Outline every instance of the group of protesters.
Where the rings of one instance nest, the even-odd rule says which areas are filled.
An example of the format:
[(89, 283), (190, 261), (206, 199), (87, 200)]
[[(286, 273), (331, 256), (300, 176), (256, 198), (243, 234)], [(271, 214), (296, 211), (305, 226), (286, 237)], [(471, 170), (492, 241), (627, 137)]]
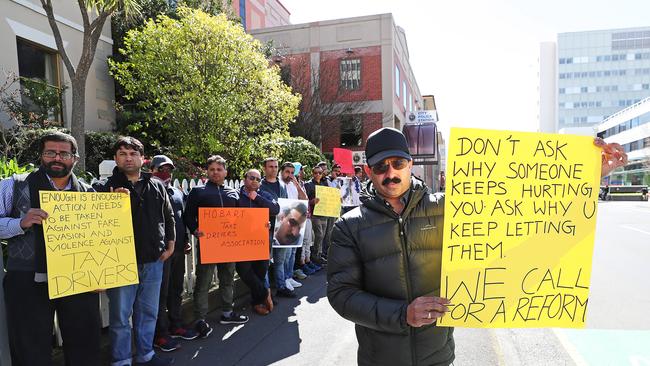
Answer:
[[(320, 201), (316, 194), (316, 185), (341, 188), (342, 214), (359, 205), (364, 176), (361, 167), (344, 179), (340, 165), (321, 162), (310, 169), (299, 162), (281, 162), (271, 156), (261, 161), (262, 171), (252, 168), (246, 172), (239, 190), (226, 186), (227, 161), (219, 155), (210, 156), (206, 162), (208, 180), (205, 185), (195, 187), (188, 193), (171, 185), (175, 164), (168, 156), (158, 155), (151, 160), (151, 172), (144, 172), (144, 145), (134, 137), (119, 137), (113, 148), (115, 167), (111, 176), (90, 186), (78, 179), (72, 171), (78, 159), (76, 141), (71, 135), (53, 131), (43, 136), (39, 142), (40, 168), (31, 173), (17, 175), (0, 181), (0, 238), (8, 240), (8, 257), (3, 285), (4, 289), (12, 365), (51, 365), (53, 320), (55, 310), (62, 337), (66, 365), (97, 365), (102, 363), (100, 348), (101, 321), (98, 291), (52, 299), (48, 298), (47, 269), (42, 223), (49, 215), (39, 207), (39, 191), (117, 192), (130, 195), (134, 240), (139, 280), (138, 284), (107, 289), (111, 365), (168, 365), (172, 361), (155, 354), (154, 347), (166, 352), (180, 348), (179, 339), (207, 338), (213, 330), (206, 320), (209, 294), (216, 268), (221, 304), (220, 324), (243, 324), (250, 318), (234, 311), (234, 271), (250, 290), (251, 309), (260, 316), (268, 315), (277, 303), (276, 297), (295, 298), (302, 281), (327, 265), (327, 250), (335, 218), (313, 215), (314, 209)], [(269, 257), (262, 260), (232, 263), (200, 263), (201, 239), (205, 234), (198, 224), (198, 207), (236, 207), (269, 208)], [(183, 319), (181, 310), (184, 287), (186, 255), (195, 249), (197, 259), (193, 292), (193, 319)], [(309, 202), (282, 209), (277, 201), (283, 198)], [(281, 247), (301, 237), (303, 245)], [(194, 248), (190, 245), (192, 235), (199, 238)]]

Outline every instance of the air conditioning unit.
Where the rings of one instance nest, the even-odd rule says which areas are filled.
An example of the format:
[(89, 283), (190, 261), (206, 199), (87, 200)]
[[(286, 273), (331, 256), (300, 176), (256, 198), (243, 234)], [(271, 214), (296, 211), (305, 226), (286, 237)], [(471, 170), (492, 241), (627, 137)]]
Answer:
[(366, 163), (366, 159), (365, 152), (363, 151), (354, 151), (352, 156), (352, 160), (354, 165), (365, 165)]

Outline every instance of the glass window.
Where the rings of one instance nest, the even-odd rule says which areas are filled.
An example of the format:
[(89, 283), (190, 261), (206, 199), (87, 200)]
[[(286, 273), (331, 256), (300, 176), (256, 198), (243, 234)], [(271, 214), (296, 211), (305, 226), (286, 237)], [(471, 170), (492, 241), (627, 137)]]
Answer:
[(340, 146), (361, 146), (362, 140), (362, 125), (361, 116), (357, 115), (343, 115), (340, 120)]
[(407, 103), (407, 97), (406, 99), (407, 93), (407, 85), (405, 81), (403, 83), (403, 106), (406, 111)]
[(360, 88), (361, 78), (361, 59), (345, 59), (340, 61), (340, 84), (342, 89), (352, 90), (356, 90)]
[[(62, 123), (62, 92), (59, 72), (58, 67), (58, 54), (54, 51), (48, 49), (27, 41), (17, 38), (17, 49), (20, 81), (21, 87), (21, 100), (24, 106), (31, 111), (41, 114), (48, 114), (48, 119)], [(43, 106), (53, 106), (44, 111), (42, 110)]]

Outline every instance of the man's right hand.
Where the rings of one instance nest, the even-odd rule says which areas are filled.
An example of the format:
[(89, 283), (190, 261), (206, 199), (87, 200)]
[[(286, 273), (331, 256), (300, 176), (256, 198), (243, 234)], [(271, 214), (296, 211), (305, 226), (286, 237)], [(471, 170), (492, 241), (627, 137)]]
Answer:
[(320, 199), (318, 198), (314, 198), (314, 205), (319, 203), (320, 201)]
[(422, 296), (415, 299), (407, 306), (407, 324), (413, 327), (420, 327), (424, 325), (428, 325), (433, 323), (446, 312), (450, 310), (445, 306), (449, 304), (449, 300), (445, 298), (437, 297)]
[(35, 224), (41, 225), (43, 220), (47, 219), (48, 215), (44, 210), (36, 208), (31, 208), (27, 213), (20, 221), (20, 227), (24, 230), (30, 228)]
[(203, 237), (205, 235), (203, 231), (201, 231), (198, 229), (192, 234), (198, 238)]

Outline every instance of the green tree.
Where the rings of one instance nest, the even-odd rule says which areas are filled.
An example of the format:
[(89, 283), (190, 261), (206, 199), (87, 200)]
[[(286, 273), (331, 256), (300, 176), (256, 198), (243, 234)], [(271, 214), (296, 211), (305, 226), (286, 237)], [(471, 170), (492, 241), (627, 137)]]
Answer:
[(200, 163), (210, 154), (223, 154), (230, 162), (231, 176), (239, 176), (252, 165), (264, 143), (288, 135), (288, 124), (297, 116), (300, 97), (294, 94), (280, 79), (277, 67), (270, 67), (261, 51), (262, 45), (244, 32), (243, 28), (222, 14), (214, 16), (202, 11), (180, 6), (176, 12), (178, 19), (162, 15), (156, 21), (150, 20), (142, 28), (129, 31), (120, 50), (124, 61), (109, 60), (111, 73), (124, 89), (126, 98), (137, 100), (139, 107), (147, 111), (147, 120), (173, 138), (173, 151)]

